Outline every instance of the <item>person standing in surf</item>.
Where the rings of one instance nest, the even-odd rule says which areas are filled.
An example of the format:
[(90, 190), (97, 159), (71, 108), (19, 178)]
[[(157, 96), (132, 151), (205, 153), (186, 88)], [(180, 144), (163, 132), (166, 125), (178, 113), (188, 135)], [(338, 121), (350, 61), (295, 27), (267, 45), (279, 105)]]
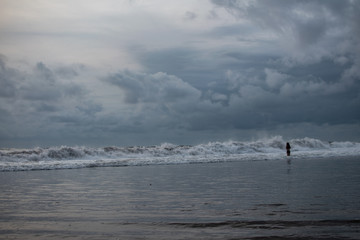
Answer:
[(290, 156), (291, 151), (290, 153), (290, 151), (291, 147), (288, 141), (286, 144), (286, 148), (287, 156)]

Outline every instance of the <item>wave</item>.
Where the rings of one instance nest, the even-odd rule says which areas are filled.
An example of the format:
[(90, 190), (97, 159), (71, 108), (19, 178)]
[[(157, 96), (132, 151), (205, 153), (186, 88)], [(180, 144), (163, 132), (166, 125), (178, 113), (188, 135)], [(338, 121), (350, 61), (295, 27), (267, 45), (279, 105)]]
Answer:
[[(192, 146), (188, 145), (177, 145), (166, 143), (154, 146), (137, 146), (123, 147), (111, 146), (100, 148), (93, 148), (82, 146), (77, 146), (73, 147), (65, 146), (44, 148), (22, 149), (0, 149), (0, 171), (12, 171), (35, 170), (77, 168), (91, 167), (114, 166), (144, 165), (165, 164), (202, 163), (249, 160), (272, 160), (284, 158), (285, 146), (286, 142), (280, 135), (272, 138), (245, 142), (236, 141), (214, 142)], [(354, 142), (327, 142), (316, 139), (308, 138), (294, 139), (287, 141), (291, 144), (292, 158), (328, 157), (337, 156), (360, 156), (360, 143)]]

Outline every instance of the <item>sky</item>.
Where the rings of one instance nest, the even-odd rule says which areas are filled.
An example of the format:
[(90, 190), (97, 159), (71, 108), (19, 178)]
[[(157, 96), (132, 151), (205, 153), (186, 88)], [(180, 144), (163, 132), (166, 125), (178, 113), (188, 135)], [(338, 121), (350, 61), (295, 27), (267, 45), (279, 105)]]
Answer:
[(176, 144), (198, 144), (212, 141), (251, 140), (279, 135), (286, 139), (309, 137), (330, 141), (360, 141), (360, 1), (352, 0), (184, 0), (106, 0), (98, 1), (76, 0), (67, 1), (61, 0), (0, 0), (0, 147), (42, 147), (60, 145), (105, 146), (153, 145), (166, 142)]

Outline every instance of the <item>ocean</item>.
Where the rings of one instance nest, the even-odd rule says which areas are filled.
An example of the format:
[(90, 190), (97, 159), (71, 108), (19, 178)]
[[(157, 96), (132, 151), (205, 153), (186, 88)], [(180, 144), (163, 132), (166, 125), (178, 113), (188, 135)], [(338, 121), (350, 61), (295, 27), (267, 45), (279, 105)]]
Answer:
[(291, 157), (286, 156), (285, 142), (280, 136), (268, 139), (248, 142), (215, 142), (193, 146), (181, 146), (170, 144), (155, 146), (118, 147), (114, 146), (101, 148), (77, 147), (59, 147), (24, 149), (0, 149), (0, 239), (360, 239), (360, 143), (350, 142), (326, 142), (309, 138), (288, 140), (291, 146)]
[[(193, 146), (187, 145), (176, 145), (168, 143), (154, 146), (135, 146), (123, 147), (111, 146), (99, 148), (92, 148), (84, 146), (77, 146), (73, 147), (65, 146), (43, 148), (23, 149), (4, 148), (0, 150), (0, 171), (52, 170), (53, 169), (67, 169), (97, 167), (143, 166), (144, 165), (163, 165), (201, 163), (207, 163), (237, 161), (278, 160), (286, 158), (284, 154), (286, 143), (281, 136), (276, 136), (268, 139), (246, 142), (233, 141), (221, 142), (210, 142), (206, 144), (201, 144)], [(292, 145), (291, 154), (291, 159), (303, 159), (348, 156), (360, 156), (360, 143), (354, 142), (326, 142), (316, 139), (304, 138), (302, 139), (295, 139), (287, 141)]]

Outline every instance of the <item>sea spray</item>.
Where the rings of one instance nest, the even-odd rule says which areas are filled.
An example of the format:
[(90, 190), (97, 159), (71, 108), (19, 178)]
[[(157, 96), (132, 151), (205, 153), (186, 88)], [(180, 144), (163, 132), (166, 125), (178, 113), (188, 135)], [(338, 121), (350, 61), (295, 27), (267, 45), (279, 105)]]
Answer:
[[(0, 149), (0, 171), (44, 170), (53, 169), (94, 167), (141, 165), (172, 164), (199, 163), (206, 163), (232, 161), (253, 160), (277, 160), (285, 158), (285, 145), (286, 141), (280, 136), (254, 141), (236, 141), (212, 142), (192, 146), (188, 145), (176, 145), (169, 143), (165, 143), (153, 146), (130, 146), (126, 147), (112, 146), (98, 148), (94, 148), (82, 146), (66, 146), (43, 148), (38, 147), (31, 149)], [(316, 139), (307, 138), (289, 140), (292, 147), (292, 158), (312, 158), (346, 156), (360, 156), (360, 143), (354, 142), (327, 142)]]

